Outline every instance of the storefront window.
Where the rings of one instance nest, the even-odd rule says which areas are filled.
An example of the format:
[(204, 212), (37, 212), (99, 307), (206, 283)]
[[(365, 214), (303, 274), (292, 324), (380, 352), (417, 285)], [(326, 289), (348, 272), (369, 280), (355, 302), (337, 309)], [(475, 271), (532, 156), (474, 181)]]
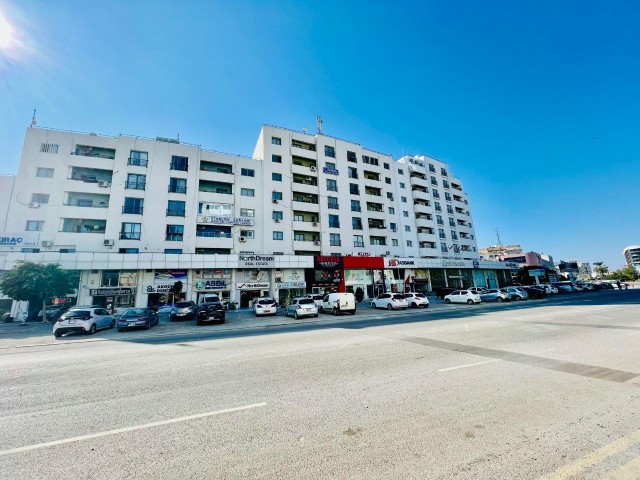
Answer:
[(440, 287), (445, 287), (446, 285), (445, 274), (445, 270), (441, 269), (431, 269), (430, 272), (431, 281), (431, 285), (433, 289)]
[(104, 287), (119, 286), (119, 271), (115, 270), (104, 270), (102, 273), (101, 286)]

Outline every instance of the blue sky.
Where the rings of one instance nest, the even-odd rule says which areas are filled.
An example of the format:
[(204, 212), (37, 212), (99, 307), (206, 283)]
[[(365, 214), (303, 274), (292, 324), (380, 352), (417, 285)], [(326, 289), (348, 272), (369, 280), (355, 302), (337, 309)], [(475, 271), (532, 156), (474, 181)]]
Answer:
[(404, 154), (429, 154), (450, 163), (452, 173), (461, 178), (469, 194), (479, 247), (494, 244), (497, 227), (503, 243), (519, 243), (525, 249), (553, 255), (556, 260), (603, 261), (615, 269), (624, 265), (623, 247), (640, 243), (640, 170), (637, 166), (640, 149), (640, 3), (629, 1), (500, 2), (456, 1), (395, 2), (301, 1), (296, 2), (196, 1), (57, 1), (0, 0), (0, 10), (15, 32), (14, 42), (0, 53), (0, 173), (16, 173), (25, 132), (35, 107), (40, 126), (99, 133), (173, 137), (214, 150), (251, 155), (262, 123), (314, 131), (316, 113), (323, 115), (325, 132), (398, 157)]

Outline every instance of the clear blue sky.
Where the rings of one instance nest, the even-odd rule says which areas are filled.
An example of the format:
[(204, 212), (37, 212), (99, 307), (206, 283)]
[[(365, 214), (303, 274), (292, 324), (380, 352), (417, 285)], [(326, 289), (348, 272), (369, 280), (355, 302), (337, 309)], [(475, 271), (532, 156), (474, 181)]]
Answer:
[(453, 174), (461, 178), (470, 196), (479, 247), (494, 244), (496, 226), (504, 243), (519, 243), (526, 249), (553, 255), (555, 259), (602, 260), (615, 269), (624, 265), (623, 247), (640, 243), (640, 162), (640, 3), (632, 1), (496, 2), (463, 1), (392, 2), (304, 1), (293, 2), (199, 1), (57, 1), (0, 0), (0, 10), (15, 30), (16, 41), (0, 51), (0, 173), (15, 173), (33, 107), (41, 126), (114, 135), (176, 136), (209, 149), (251, 155), (262, 123), (314, 131), (316, 113), (323, 115), (325, 132), (398, 157), (404, 154), (429, 154), (450, 163)]

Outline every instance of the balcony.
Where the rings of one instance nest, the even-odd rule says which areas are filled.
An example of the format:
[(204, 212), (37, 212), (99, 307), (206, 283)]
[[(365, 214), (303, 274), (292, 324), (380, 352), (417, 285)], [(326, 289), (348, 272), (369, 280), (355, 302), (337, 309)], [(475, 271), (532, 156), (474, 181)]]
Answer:
[(423, 191), (417, 190), (412, 192), (412, 199), (415, 201), (422, 201), (427, 202), (430, 198), (429, 193)]
[(101, 187), (110, 186), (112, 179), (113, 170), (107, 170), (74, 166), (71, 171), (71, 175), (68, 179), (72, 180), (79, 181)]
[[(214, 248), (230, 250), (234, 249), (234, 240), (232, 232), (214, 231), (208, 231), (196, 230), (196, 249), (214, 249)], [(240, 247), (245, 243), (239, 243)], [(236, 236), (236, 241), (240, 237)]]
[(304, 177), (309, 176), (317, 176), (317, 167), (315, 161), (309, 160), (305, 161), (297, 160), (293, 160), (293, 163), (291, 167), (291, 173), (295, 175), (300, 175)]
[(171, 193), (175, 193), (186, 194), (187, 190), (187, 187), (185, 186), (169, 185), (168, 188), (168, 192)]
[(410, 183), (413, 191), (414, 188), (422, 188), (426, 190), (424, 191), (428, 191), (429, 185), (429, 181), (425, 178), (427, 177), (413, 177), (413, 175), (410, 179)]
[(381, 197), (382, 195), (381, 189), (368, 187), (365, 187), (365, 195), (376, 197)]
[(293, 245), (295, 251), (302, 250), (318, 252), (321, 250), (321, 245), (319, 240), (294, 240)]
[(318, 221), (314, 221), (310, 220), (294, 220), (292, 224), (293, 231), (308, 231), (312, 229), (316, 231), (320, 230), (320, 225)]
[(374, 181), (380, 181), (380, 174), (372, 171), (365, 170), (363, 173), (363, 178), (367, 180)]
[(102, 195), (98, 194), (75, 192), (68, 192), (66, 196), (65, 206), (70, 206), (88, 208), (108, 208), (110, 196), (106, 194)]
[(61, 232), (72, 233), (99, 233), (104, 234), (106, 229), (106, 220), (98, 219), (67, 218), (66, 218), (63, 219)]
[(115, 149), (104, 148), (91, 146), (77, 145), (73, 153), (72, 154), (74, 155), (99, 158), (112, 160), (115, 159)]
[(414, 206), (414, 211), (418, 214), (428, 214), (431, 212), (431, 208), (429, 204), (425, 203), (415, 203)]
[(311, 143), (305, 142), (300, 140), (292, 139), (292, 147), (301, 149), (302, 150), (311, 151), (315, 152), (316, 150), (316, 145)]
[(416, 220), (415, 220), (417, 228), (428, 228), (433, 226), (433, 220), (428, 219), (424, 217), (420, 217), (416, 216)]
[(318, 179), (314, 176), (294, 173), (292, 179), (293, 183), (298, 184), (306, 185), (315, 186), (317, 187), (318, 183)]
[(420, 257), (435, 257), (439, 256), (439, 253), (437, 248), (433, 247), (434, 248), (426, 247), (420, 247), (419, 249), (419, 253)]
[(421, 242), (434, 242), (437, 240), (434, 232), (429, 233), (425, 232), (422, 232), (417, 234), (418, 241)]
[(371, 229), (386, 229), (387, 227), (384, 222), (380, 221), (376, 221), (370, 220), (368, 223), (368, 228)]
[(318, 189), (317, 182), (315, 185), (311, 183), (305, 183), (299, 182), (293, 184), (293, 188), (298, 192), (304, 194), (308, 194), (317, 195), (318, 193)]
[[(213, 193), (227, 195), (233, 195), (233, 184), (226, 182), (204, 180), (200, 179), (198, 187), (198, 191), (204, 193)], [(185, 194), (186, 192), (186, 186), (185, 188)], [(183, 193), (182, 191), (177, 193)]]
[[(216, 162), (204, 161), (204, 160), (200, 162), (200, 172), (208, 172), (214, 174), (233, 175), (233, 169), (232, 165)], [(231, 179), (228, 180), (231, 181)]]

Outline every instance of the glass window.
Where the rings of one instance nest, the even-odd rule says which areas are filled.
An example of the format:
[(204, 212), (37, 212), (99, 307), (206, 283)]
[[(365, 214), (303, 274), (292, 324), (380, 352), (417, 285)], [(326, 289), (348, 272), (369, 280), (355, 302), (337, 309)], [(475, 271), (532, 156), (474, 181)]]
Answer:
[(180, 249), (176, 249), (166, 248), (168, 249), (164, 249), (164, 253), (167, 254), (182, 254), (184, 250)]
[(240, 210), (240, 216), (243, 217), (255, 217), (255, 211), (254, 209), (242, 208)]
[(272, 172), (272, 181), (282, 182), (282, 174), (278, 173)]
[(255, 177), (255, 170), (251, 169), (243, 168), (241, 168), (241, 176)]
[(128, 162), (129, 165), (146, 167), (148, 163), (148, 152), (139, 151), (131, 150), (130, 155)]
[(397, 229), (397, 224), (393, 222), (390, 222), (389, 227), (392, 232), (395, 232)]
[(54, 173), (54, 169), (52, 168), (38, 168), (37, 171), (37, 177), (48, 178), (52, 178)]
[(272, 194), (272, 200), (282, 200), (283, 198), (282, 192), (277, 191), (273, 191)]
[(447, 205), (447, 213), (451, 214), (455, 214), (454, 213), (453, 209), (451, 205)]
[(331, 146), (325, 146), (324, 148), (325, 152), (325, 156), (335, 158), (335, 148)]
[(398, 168), (400, 169), (398, 169), (398, 174), (403, 175), (404, 173), (403, 169)]
[(32, 195), (31, 202), (43, 204), (48, 204), (49, 202), (50, 195), (49, 194), (37, 193), (33, 193)]
[(167, 190), (171, 193), (186, 193), (187, 188), (186, 183), (186, 179), (178, 178), (170, 178), (169, 186), (169, 190)]
[(281, 211), (273, 211), (272, 214), (272, 219), (275, 220), (282, 220), (283, 218), (283, 212)]
[(327, 169), (335, 170), (336, 168), (336, 164), (332, 162), (326, 162), (325, 166), (326, 166)]
[(397, 239), (392, 239), (392, 246), (399, 246), (399, 243)]
[(387, 184), (391, 184), (391, 178), (387, 177), (385, 177), (385, 183)]
[(355, 230), (362, 230), (362, 223), (360, 218), (358, 217), (352, 217), (352, 228)]
[(356, 153), (351, 151), (347, 151), (347, 159), (350, 163), (351, 162), (357, 163), (357, 158)]
[(356, 200), (351, 200), (351, 211), (361, 211), (361, 206), (360, 201)]
[(274, 231), (273, 234), (273, 240), (283, 240), (283, 232), (281, 231)]
[(122, 223), (121, 226), (120, 239), (129, 240), (140, 240), (141, 234), (141, 223)]
[(340, 246), (341, 244), (340, 234), (330, 233), (330, 246)]
[(184, 225), (166, 225), (166, 241), (182, 241), (184, 233)]
[(326, 180), (327, 190), (329, 191), (333, 191), (337, 192), (338, 190), (337, 188), (337, 184), (336, 180), (328, 179)]
[(241, 196), (255, 197), (255, 190), (253, 189), (245, 188), (241, 188)]
[(329, 227), (334, 228), (338, 228), (340, 227), (339, 216), (337, 215), (330, 215), (332, 214), (328, 215), (329, 225)]
[(125, 188), (130, 189), (145, 190), (146, 180), (146, 175), (133, 174), (129, 173), (127, 176), (127, 180), (125, 184)]
[(388, 207), (388, 210), (389, 214), (395, 214), (395, 208), (393, 207)]
[(255, 238), (255, 231), (253, 230), (241, 230), (239, 235), (247, 238)]
[(122, 213), (129, 214), (143, 214), (144, 198), (125, 197), (125, 199)]
[(404, 228), (405, 232), (411, 232), (411, 227), (408, 225), (407, 224)]
[(388, 163), (383, 163), (384, 170), (385, 169), (390, 170), (390, 164)]
[(364, 247), (364, 240), (362, 235), (354, 235), (354, 246), (357, 247)]
[(407, 211), (403, 211), (403, 216), (405, 217), (409, 217), (409, 212)]
[(282, 163), (282, 157), (283, 156), (279, 155), (272, 154), (272, 162), (275, 163)]
[(170, 168), (172, 170), (188, 171), (188, 157), (178, 156), (173, 155), (171, 159)]
[(271, 143), (275, 145), (281, 145), (281, 138), (279, 137), (272, 136)]
[(404, 182), (400, 182), (399, 184), (401, 189), (405, 189), (406, 187), (405, 188), (405, 184)]
[(406, 203), (407, 203), (407, 197), (403, 196), (401, 196), (401, 202)]
[(338, 198), (336, 197), (327, 197), (328, 203), (328, 208), (333, 209), (338, 209)]
[(135, 254), (139, 253), (139, 248), (119, 248), (119, 252), (117, 253), (126, 254)]
[(167, 213), (166, 211), (167, 216), (180, 216), (184, 217), (186, 212), (186, 205), (184, 201), (169, 200), (167, 206)]
[(44, 221), (28, 220), (27, 219), (25, 230), (28, 231), (42, 231), (44, 223)]

